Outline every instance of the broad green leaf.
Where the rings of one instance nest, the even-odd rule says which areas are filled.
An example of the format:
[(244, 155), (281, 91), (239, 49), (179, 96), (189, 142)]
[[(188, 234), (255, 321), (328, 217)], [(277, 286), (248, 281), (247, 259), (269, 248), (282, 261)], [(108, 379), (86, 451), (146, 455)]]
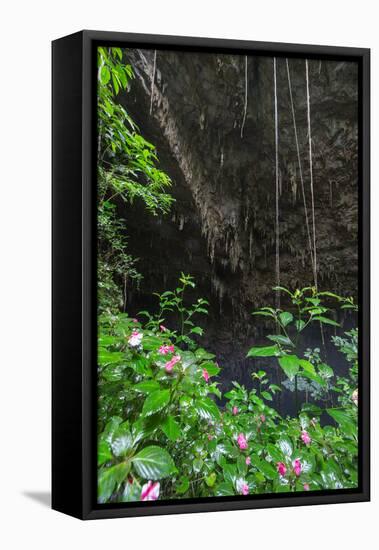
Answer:
[(286, 336), (282, 335), (268, 335), (267, 338), (274, 342), (285, 346), (289, 346), (294, 347), (294, 345), (292, 341)]
[(291, 441), (287, 438), (281, 438), (277, 443), (278, 446), (285, 456), (291, 457), (293, 452), (293, 447)]
[(273, 400), (271, 395), (270, 393), (266, 391), (262, 391), (261, 394), (261, 396), (265, 399), (269, 401), (272, 401)]
[(299, 358), (295, 355), (287, 355), (279, 358), (278, 360), (281, 367), (287, 376), (290, 380), (293, 380), (296, 375), (298, 374), (299, 370)]
[(146, 399), (143, 405), (142, 412), (142, 416), (149, 416), (163, 409), (169, 403), (170, 397), (170, 390), (167, 389), (163, 390), (157, 390), (149, 394)]
[(208, 352), (202, 348), (198, 348), (195, 352), (195, 355), (197, 359), (202, 360), (212, 359), (216, 356), (215, 355)]
[(98, 357), (98, 361), (101, 366), (106, 365), (113, 363), (118, 363), (123, 360), (124, 354), (121, 352), (111, 352), (103, 349), (99, 349)]
[(282, 455), (278, 448), (276, 446), (272, 444), (268, 444), (266, 447), (266, 449), (268, 453), (272, 459), (274, 463), (275, 463), (279, 462), (283, 460), (283, 456)]
[(148, 394), (152, 393), (152, 392), (160, 389), (159, 383), (154, 380), (148, 380), (144, 381), (134, 385), (133, 388), (135, 390), (142, 393)]
[(338, 327), (340, 326), (340, 324), (333, 320), (325, 317), (323, 316), (318, 315), (313, 317), (313, 320), (317, 320), (321, 322), (323, 324), (327, 324)]
[(201, 363), (200, 366), (201, 369), (206, 369), (210, 377), (211, 376), (216, 376), (220, 371), (220, 369), (214, 362), (208, 361)]
[(132, 436), (130, 432), (128, 423), (124, 423), (117, 428), (114, 434), (111, 442), (111, 446), (113, 454), (117, 457), (125, 456), (131, 449), (133, 444)]
[(332, 368), (328, 365), (324, 363), (321, 363), (318, 367), (319, 374), (324, 378), (331, 378), (334, 376), (334, 372)]
[(161, 429), (165, 434), (171, 441), (175, 441), (180, 437), (181, 433), (179, 424), (176, 421), (173, 416), (169, 415), (165, 419), (161, 425)]
[(247, 357), (266, 357), (277, 356), (279, 351), (278, 347), (275, 344), (274, 346), (258, 347), (252, 347), (247, 354)]
[(278, 475), (277, 471), (274, 466), (265, 460), (261, 460), (259, 461), (254, 464), (260, 472), (264, 474), (265, 477), (271, 480), (272, 480), (276, 479)]
[(101, 503), (108, 501), (111, 496), (113, 492), (124, 480), (128, 473), (130, 469), (130, 464), (123, 463), (107, 468), (101, 469), (98, 475), (98, 501)]
[(213, 487), (216, 481), (216, 479), (217, 477), (215, 472), (210, 473), (205, 479), (205, 481), (208, 487)]
[(216, 404), (210, 398), (204, 397), (205, 398), (200, 398), (195, 401), (194, 406), (196, 411), (202, 419), (209, 420), (218, 420), (220, 417), (220, 412)]
[(235, 494), (233, 484), (229, 482), (223, 482), (219, 484), (218, 484), (216, 488), (216, 496), (231, 496)]
[(298, 332), (301, 332), (305, 326), (305, 322), (302, 320), (296, 320), (295, 323), (296, 328)]
[(100, 466), (112, 459), (112, 454), (110, 450), (109, 446), (107, 442), (103, 440), (100, 440), (98, 446), (98, 466)]
[(279, 317), (281, 324), (285, 327), (290, 323), (291, 323), (293, 319), (293, 315), (289, 312), (284, 312), (280, 313)]
[(348, 412), (342, 409), (334, 409), (326, 409), (327, 413), (338, 423), (343, 431), (348, 434), (356, 436), (357, 432), (357, 420), (352, 418), (348, 413)]
[(176, 487), (176, 493), (179, 494), (183, 494), (187, 492), (189, 488), (189, 481), (188, 477), (184, 476), (180, 478), (179, 483)]
[(160, 447), (152, 445), (143, 449), (132, 458), (133, 465), (138, 474), (144, 479), (151, 480), (158, 480), (169, 476), (175, 473), (176, 471), (175, 465), (169, 453)]
[(110, 72), (107, 66), (105, 65), (103, 65), (100, 71), (100, 80), (102, 85), (107, 85), (111, 77)]
[(153, 351), (158, 349), (162, 344), (162, 342), (161, 338), (153, 336), (144, 336), (143, 340), (142, 341), (142, 346), (144, 350), (149, 351)]

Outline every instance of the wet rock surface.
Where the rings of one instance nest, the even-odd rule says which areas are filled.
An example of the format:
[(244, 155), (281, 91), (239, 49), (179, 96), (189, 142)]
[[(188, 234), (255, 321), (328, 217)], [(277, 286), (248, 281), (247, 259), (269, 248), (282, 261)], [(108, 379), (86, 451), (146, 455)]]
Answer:
[[(157, 51), (154, 91), (151, 103), (151, 85), (154, 50), (129, 50), (128, 54), (136, 75), (129, 92), (121, 100), (140, 128), (143, 135), (157, 147), (161, 168), (169, 174), (173, 182), (172, 193), (176, 200), (171, 212), (163, 218), (149, 216), (138, 203), (120, 212), (127, 220), (130, 252), (139, 258), (138, 268), (144, 277), (140, 289), (128, 289), (128, 309), (134, 314), (157, 304), (150, 294), (173, 288), (181, 271), (192, 274), (198, 286), (192, 297), (205, 297), (211, 302), (209, 316), (201, 323), (206, 330), (202, 345), (214, 351), (223, 370), (223, 380), (248, 381), (252, 361), (244, 358), (252, 344), (259, 344), (269, 328), (251, 313), (255, 308), (274, 303), (272, 288), (275, 284), (275, 153), (273, 58), (260, 56), (247, 58), (247, 101), (245, 122), (245, 56)], [(309, 60), (309, 71), (313, 157), (313, 169), (319, 288), (356, 296), (358, 256), (357, 241), (358, 223), (358, 102), (357, 65), (346, 62)], [(280, 190), (280, 283), (291, 288), (313, 284), (289, 91), (286, 59), (277, 58)], [(305, 60), (290, 59), (289, 64), (308, 214), (311, 204), (308, 147)], [(319, 339), (319, 334), (309, 334), (308, 346)]]

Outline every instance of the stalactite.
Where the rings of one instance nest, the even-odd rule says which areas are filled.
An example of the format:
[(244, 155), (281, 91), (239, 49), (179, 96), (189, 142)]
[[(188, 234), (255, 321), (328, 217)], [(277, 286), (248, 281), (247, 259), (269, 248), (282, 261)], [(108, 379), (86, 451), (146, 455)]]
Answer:
[[(278, 114), (277, 91), (277, 74), (276, 59), (275, 56), (273, 60), (274, 72), (274, 107), (275, 129), (275, 261), (276, 281), (276, 285), (280, 287), (280, 239), (279, 216), (279, 162), (278, 151), (279, 147), (278, 132)], [(279, 309), (280, 306), (280, 293), (276, 292), (276, 304)]]
[(150, 116), (152, 113), (153, 107), (154, 87), (155, 78), (156, 70), (156, 66), (157, 50), (154, 50), (154, 57), (153, 70), (151, 80), (151, 84), (150, 103)]
[(308, 59), (305, 60), (306, 72), (307, 103), (307, 113), (308, 131), (309, 153), (310, 178), (311, 200), (312, 215), (313, 235), (313, 250), (314, 272), (314, 279), (316, 290), (318, 286), (317, 277), (317, 268), (318, 270), (317, 261), (316, 236), (315, 213), (314, 199), (313, 176), (312, 146), (311, 124), (310, 105), (309, 78)]
[(247, 67), (248, 59), (246, 55), (245, 58), (245, 92), (244, 107), (244, 111), (242, 123), (241, 128), (241, 140), (243, 137), (243, 133), (247, 112), (248, 90), (248, 76)]

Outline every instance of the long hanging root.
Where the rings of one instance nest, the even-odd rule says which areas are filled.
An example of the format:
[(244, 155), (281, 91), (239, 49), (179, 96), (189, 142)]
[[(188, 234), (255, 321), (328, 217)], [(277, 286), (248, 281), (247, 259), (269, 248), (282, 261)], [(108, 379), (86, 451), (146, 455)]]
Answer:
[(313, 273), (315, 272), (314, 263), (312, 243), (311, 235), (310, 231), (308, 215), (308, 211), (306, 201), (304, 181), (302, 167), (299, 144), (294, 104), (292, 90), (290, 74), (288, 58), (287, 57), (286, 62), (288, 81), (290, 99), (292, 115), (294, 130), (298, 162), (301, 187), (304, 209), (307, 234), (312, 266)]
[[(275, 129), (275, 230), (276, 252), (276, 262), (275, 266), (276, 274), (276, 285), (280, 287), (280, 239), (279, 216), (279, 162), (278, 151), (279, 147), (278, 130), (278, 114), (277, 91), (277, 75), (276, 60), (275, 56), (273, 60), (274, 74), (274, 107)], [(280, 308), (280, 293), (276, 292), (276, 307)]]
[(314, 199), (313, 176), (312, 148), (311, 122), (310, 109), (309, 77), (308, 62), (306, 58), (305, 62), (306, 72), (307, 105), (308, 136), (309, 148), (309, 155), (310, 177), (311, 202), (312, 214), (313, 238), (313, 256), (314, 276), (314, 280), (316, 291), (318, 286), (317, 277), (317, 260), (316, 237), (315, 212)]
[(151, 84), (150, 103), (150, 116), (152, 113), (153, 107), (154, 87), (155, 78), (156, 70), (156, 66), (157, 50), (154, 50), (154, 59), (152, 76), (151, 80)]
[(244, 111), (242, 123), (241, 128), (241, 140), (243, 137), (243, 132), (247, 113), (248, 93), (248, 81), (247, 60), (247, 56), (245, 56), (245, 92), (244, 107)]

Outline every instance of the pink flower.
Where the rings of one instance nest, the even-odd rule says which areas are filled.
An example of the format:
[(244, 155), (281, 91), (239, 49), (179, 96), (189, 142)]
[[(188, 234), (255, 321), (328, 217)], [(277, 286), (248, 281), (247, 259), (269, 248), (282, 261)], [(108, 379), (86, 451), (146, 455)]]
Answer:
[(236, 483), (237, 492), (245, 496), (249, 494), (249, 487), (247, 483), (242, 479), (238, 479)]
[(141, 343), (143, 336), (144, 335), (137, 330), (134, 330), (128, 340), (129, 345), (132, 347), (138, 347)]
[(239, 411), (238, 412), (238, 407), (236, 406), (234, 406), (232, 410), (232, 414), (235, 415), (237, 415)]
[(174, 346), (172, 345), (163, 345), (158, 349), (158, 353), (162, 354), (160, 355), (165, 355), (169, 353), (174, 353)]
[(132, 321), (134, 323), (138, 323), (138, 320), (135, 318), (133, 318)]
[(152, 501), (157, 500), (159, 496), (160, 485), (159, 481), (154, 483), (150, 480), (149, 479), (148, 483), (144, 484), (142, 488), (141, 495), (141, 501)]
[(296, 476), (300, 476), (302, 469), (301, 463), (299, 459), (295, 459), (292, 464), (293, 465), (293, 469)]
[(160, 330), (163, 332), (168, 332), (168, 330), (165, 326), (161, 325), (160, 326)]
[(312, 440), (307, 431), (303, 430), (301, 433), (301, 438), (304, 444), (308, 445), (310, 444)]
[(211, 441), (213, 439), (213, 435), (212, 434), (208, 434), (208, 436), (207, 436), (209, 441)]
[(282, 462), (278, 462), (277, 465), (277, 470), (280, 476), (284, 476), (286, 473), (287, 469), (284, 463)]
[(308, 483), (304, 483), (303, 486), (303, 487), (305, 491), (309, 491), (310, 489), (310, 487)]
[(182, 358), (178, 355), (176, 355), (172, 357), (172, 359), (165, 364), (165, 370), (169, 373), (171, 372), (175, 364), (179, 362), (181, 359)]
[(248, 444), (244, 434), (240, 433), (237, 438), (237, 443), (239, 447), (241, 450), (245, 450), (248, 448)]
[(245, 462), (248, 467), (251, 463), (251, 458), (248, 456), (247, 455)]
[(266, 418), (264, 414), (261, 414), (260, 417), (262, 423), (264, 423), (266, 420)]
[(209, 374), (207, 370), (205, 369), (203, 369), (202, 374), (202, 375), (206, 382), (210, 381), (209, 380)]

